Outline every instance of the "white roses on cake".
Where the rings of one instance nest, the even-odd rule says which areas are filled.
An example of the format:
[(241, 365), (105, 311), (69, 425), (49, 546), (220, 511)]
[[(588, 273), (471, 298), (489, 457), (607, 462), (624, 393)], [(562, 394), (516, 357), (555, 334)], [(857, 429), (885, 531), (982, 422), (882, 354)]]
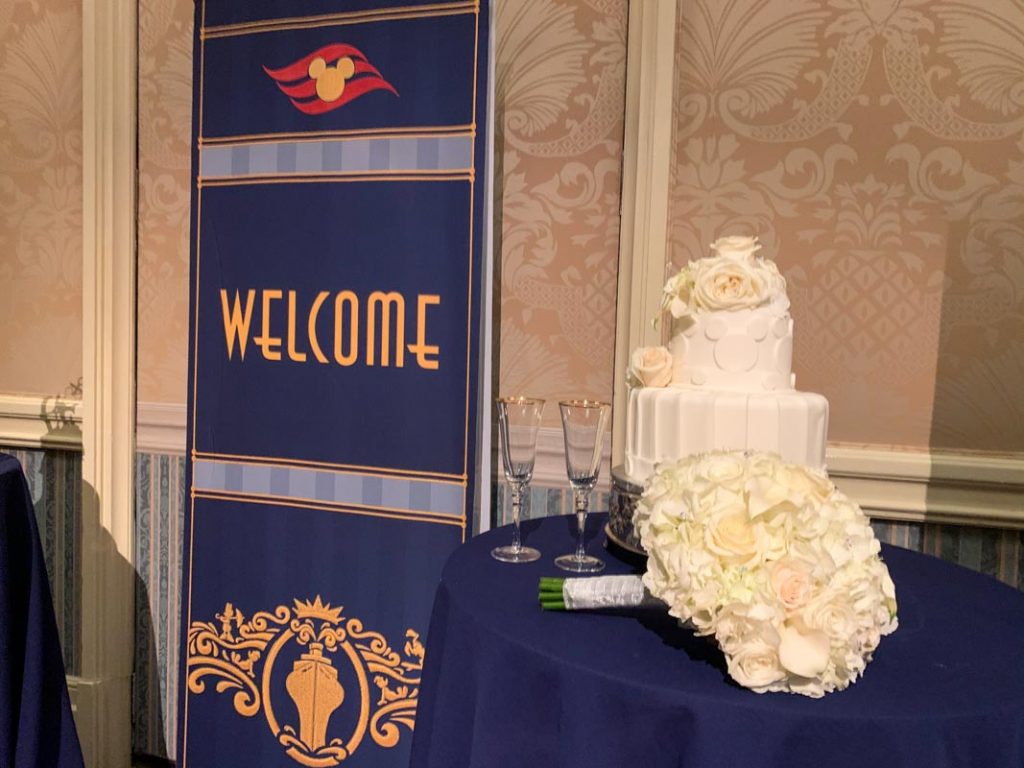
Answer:
[(671, 352), (664, 346), (653, 347), (641, 347), (634, 350), (631, 356), (627, 377), (632, 387), (667, 387), (672, 379), (674, 362)]
[(786, 284), (775, 263), (756, 256), (760, 246), (756, 237), (730, 236), (717, 239), (711, 246), (714, 255), (691, 262), (666, 282), (663, 291), (662, 311), (669, 311), (677, 320), (703, 311), (750, 309), (765, 305), (774, 301), (786, 302)]
[(651, 594), (666, 602), (673, 617), (692, 624), (698, 634), (714, 636), (725, 656), (731, 678), (754, 691), (790, 691), (814, 697), (845, 688), (862, 674), (881, 638), (897, 627), (895, 590), (867, 517), (821, 473), (765, 453), (713, 452), (658, 467), (634, 512), (634, 524), (648, 557), (648, 569), (642, 580)]

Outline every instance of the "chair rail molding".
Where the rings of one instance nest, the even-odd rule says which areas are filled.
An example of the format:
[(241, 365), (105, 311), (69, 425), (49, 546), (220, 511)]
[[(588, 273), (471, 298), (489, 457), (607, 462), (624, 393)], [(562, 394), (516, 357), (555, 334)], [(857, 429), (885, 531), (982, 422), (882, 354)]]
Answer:
[[(861, 506), (872, 519), (950, 525), (977, 526), (1024, 530), (1024, 455), (997, 455), (905, 449), (882, 446), (830, 444), (827, 451), (828, 474), (837, 486)], [(568, 487), (565, 470), (563, 441), (560, 429), (547, 427), (539, 430), (536, 461), (532, 483), (534, 487)], [(607, 460), (602, 465), (598, 490), (609, 490), (609, 467)], [(606, 442), (605, 457), (610, 454)]]
[(184, 403), (139, 402), (137, 407), (136, 450), (142, 453), (147, 453), (183, 456), (186, 450), (187, 408)]
[(82, 405), (81, 400), (52, 396), (0, 394), (0, 444), (12, 447), (41, 449), (46, 448), (75, 451), (80, 451), (82, 446)]
[(956, 452), (911, 450), (874, 446), (829, 444), (826, 455), (827, 472), (839, 488), (857, 502), (872, 519), (938, 524), (980, 526), (1024, 530), (1024, 455), (1002, 455)]
[(131, 679), (133, 656), (133, 580), (135, 374), (137, 49), (137, 3), (132, 0), (83, 0), (82, 78), (83, 92), (83, 275), (82, 529), (83, 533), (81, 677), (70, 681), (86, 764), (91, 768), (129, 768), (131, 759)]
[[(832, 444), (827, 449), (827, 463), (830, 477), (875, 519), (884, 520), (1024, 529), (1024, 456), (982, 454), (970, 452), (938, 451), (871, 445)], [(81, 450), (81, 401), (47, 397), (0, 395), (0, 445), (41, 449)], [(136, 449), (140, 452), (168, 455), (185, 455), (186, 407), (182, 404), (138, 403)], [(567, 487), (562, 431), (557, 427), (544, 427), (538, 433), (537, 456), (532, 483), (536, 487)], [(610, 436), (605, 435), (604, 457), (597, 490), (608, 491), (610, 481)]]

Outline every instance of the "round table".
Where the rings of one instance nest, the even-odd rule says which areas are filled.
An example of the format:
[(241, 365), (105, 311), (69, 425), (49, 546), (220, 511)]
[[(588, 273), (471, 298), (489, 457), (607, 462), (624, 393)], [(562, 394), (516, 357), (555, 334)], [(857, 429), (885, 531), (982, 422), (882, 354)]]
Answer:
[[(585, 767), (606, 766), (741, 766), (748, 768), (939, 766), (1021, 767), (1024, 763), (1024, 595), (984, 575), (917, 553), (883, 544), (883, 555), (896, 585), (900, 628), (882, 641), (863, 678), (848, 689), (816, 700), (792, 694), (757, 694), (733, 684), (715, 645), (680, 627), (662, 610), (581, 613), (543, 612), (538, 605), (538, 577), (563, 575), (552, 559), (572, 549), (575, 517), (558, 517), (524, 523), (524, 542), (541, 550), (542, 558), (534, 564), (502, 564), (489, 557), (490, 548), (512, 540), (508, 527), (471, 539), (453, 554), (445, 567), (433, 609), (412, 752), (413, 768), (473, 766)], [(606, 573), (628, 573), (634, 569), (604, 549), (604, 515), (590, 515), (587, 549), (607, 561)]]

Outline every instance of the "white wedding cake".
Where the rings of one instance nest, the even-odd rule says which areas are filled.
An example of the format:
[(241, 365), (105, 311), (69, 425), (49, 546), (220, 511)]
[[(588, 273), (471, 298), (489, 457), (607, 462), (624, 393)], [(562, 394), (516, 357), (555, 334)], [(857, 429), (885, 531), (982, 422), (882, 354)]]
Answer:
[[(660, 322), (671, 322), (669, 346), (634, 349), (629, 372), (630, 388), (626, 425), (625, 466), (618, 468), (617, 484), (635, 496), (657, 464), (712, 450), (751, 450), (775, 452), (786, 461), (824, 470), (829, 402), (820, 394), (796, 391), (792, 370), (793, 328), (785, 282), (774, 263), (756, 255), (760, 247), (755, 237), (734, 236), (721, 238), (711, 245), (712, 255), (689, 263), (666, 283)], [(612, 493), (612, 531), (617, 528), (616, 507), (626, 502)]]

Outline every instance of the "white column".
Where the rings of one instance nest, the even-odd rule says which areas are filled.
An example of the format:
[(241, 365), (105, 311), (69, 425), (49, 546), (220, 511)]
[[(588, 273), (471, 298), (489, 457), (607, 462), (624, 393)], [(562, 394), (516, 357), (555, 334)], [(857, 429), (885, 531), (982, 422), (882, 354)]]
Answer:
[(81, 652), (80, 677), (68, 679), (88, 768), (129, 768), (131, 754), (131, 689), (134, 585), (133, 556), (134, 490), (136, 165), (137, 13), (135, 0), (83, 0), (83, 450)]
[(674, 57), (677, 0), (631, 0), (629, 10), (624, 145), (615, 350), (612, 466), (621, 464), (624, 458), (627, 394), (625, 380), (630, 351), (638, 346), (660, 344), (660, 333), (650, 323), (659, 305), (667, 258), (668, 197), (672, 151)]

